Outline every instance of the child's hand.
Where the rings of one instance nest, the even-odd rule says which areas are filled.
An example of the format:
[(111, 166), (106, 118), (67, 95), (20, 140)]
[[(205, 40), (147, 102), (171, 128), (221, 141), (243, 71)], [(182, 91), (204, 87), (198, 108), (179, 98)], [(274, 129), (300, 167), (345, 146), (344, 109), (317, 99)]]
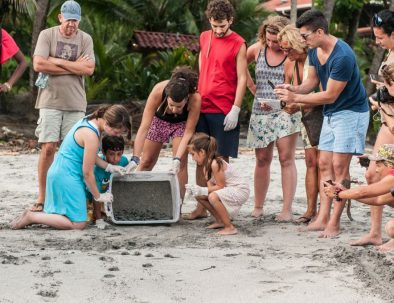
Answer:
[(185, 187), (188, 193), (189, 194), (195, 197), (200, 196), (208, 196), (208, 188), (206, 187), (201, 187), (197, 185), (191, 184), (186, 184)]
[(113, 173), (117, 173), (121, 175), (124, 175), (126, 172), (126, 168), (125, 168), (121, 166), (115, 165), (113, 165), (109, 163), (108, 164), (105, 170), (105, 171), (111, 173), (111, 174)]
[(112, 194), (107, 192), (108, 193), (101, 193), (99, 196), (99, 197), (93, 199), (97, 202), (99, 202), (108, 203), (113, 202), (113, 196)]

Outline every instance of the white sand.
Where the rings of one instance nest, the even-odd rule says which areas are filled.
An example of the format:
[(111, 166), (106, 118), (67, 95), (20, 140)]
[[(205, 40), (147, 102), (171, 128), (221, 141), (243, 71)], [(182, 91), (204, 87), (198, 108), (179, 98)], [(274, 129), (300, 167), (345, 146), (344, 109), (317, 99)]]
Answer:
[[(205, 227), (210, 220), (185, 221), (169, 226), (116, 226), (104, 231), (91, 227), (84, 231), (58, 231), (37, 226), (15, 231), (9, 229), (8, 223), (25, 208), (34, 202), (37, 194), (37, 154), (9, 155), (4, 153), (0, 157), (0, 208), (2, 215), (0, 226), (0, 302), (238, 302), (389, 302), (393, 301), (392, 281), (394, 274), (391, 255), (377, 254), (373, 247), (363, 248), (353, 248), (348, 245), (349, 239), (356, 239), (369, 230), (369, 208), (353, 201), (352, 214), (355, 221), (350, 222), (344, 213), (342, 220), (343, 233), (337, 239), (318, 239), (315, 232), (306, 233), (297, 231), (300, 226), (274, 222), (273, 217), (280, 211), (281, 201), (280, 167), (276, 156), (272, 166), (271, 183), (266, 203), (264, 220), (254, 220), (249, 216), (253, 208), (252, 195), (234, 222), (240, 232), (236, 236), (221, 237)], [(302, 150), (297, 150), (298, 185), (294, 207), (295, 217), (301, 215), (305, 209), (305, 191), (303, 186), (305, 170)], [(250, 179), (251, 190), (253, 186), (254, 155), (252, 151), (243, 149), (239, 158), (230, 161)], [(164, 151), (155, 170), (165, 170), (170, 164), (169, 151)], [(351, 166), (352, 176), (362, 180), (364, 171), (354, 160)], [(187, 212), (193, 209), (195, 202), (188, 198), (182, 209)], [(190, 162), (190, 182), (194, 180), (195, 164)], [(393, 214), (391, 209), (385, 207), (384, 222)]]

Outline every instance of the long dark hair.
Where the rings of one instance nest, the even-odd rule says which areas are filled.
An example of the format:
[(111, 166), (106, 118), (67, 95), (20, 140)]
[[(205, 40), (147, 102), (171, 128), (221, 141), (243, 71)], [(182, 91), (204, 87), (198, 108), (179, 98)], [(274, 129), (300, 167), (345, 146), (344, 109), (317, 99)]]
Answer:
[(198, 78), (198, 74), (188, 66), (179, 66), (174, 69), (170, 80), (165, 88), (165, 94), (171, 98), (175, 102), (181, 102), (186, 99), (189, 94), (194, 94), (197, 90)]
[(384, 31), (385, 35), (386, 33), (389, 37), (394, 30), (394, 12), (387, 9), (381, 11), (374, 15), (371, 21), (371, 28), (376, 27), (380, 28)]
[(188, 146), (192, 151), (199, 152), (205, 150), (206, 156), (203, 166), (204, 164), (205, 171), (207, 176), (207, 180), (211, 179), (212, 171), (212, 163), (214, 159), (217, 162), (220, 170), (223, 166), (223, 161), (222, 157), (218, 154), (217, 147), (217, 142), (215, 138), (208, 135), (204, 133), (195, 133), (191, 140), (190, 144)]
[(89, 120), (97, 119), (101, 118), (105, 120), (109, 127), (117, 129), (125, 128), (128, 132), (128, 137), (130, 136), (131, 130), (130, 116), (127, 110), (124, 106), (120, 105), (110, 105), (106, 106), (101, 106), (96, 110), (89, 116)]

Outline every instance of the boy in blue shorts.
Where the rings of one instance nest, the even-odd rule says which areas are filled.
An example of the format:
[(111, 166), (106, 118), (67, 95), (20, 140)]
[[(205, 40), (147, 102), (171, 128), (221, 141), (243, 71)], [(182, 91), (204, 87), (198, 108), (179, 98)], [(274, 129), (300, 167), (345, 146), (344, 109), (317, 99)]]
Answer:
[[(119, 136), (104, 136), (102, 139), (102, 145), (101, 147), (103, 155), (100, 157), (111, 165), (116, 165), (124, 167), (129, 163), (127, 157), (123, 155), (125, 143), (123, 137)], [(100, 192), (100, 193), (104, 193), (108, 190), (111, 173), (104, 170), (96, 165), (94, 171), (97, 186)], [(102, 208), (100, 202), (92, 201), (89, 197), (88, 206), (93, 204), (93, 215), (91, 219), (95, 220), (97, 226), (102, 226), (104, 222), (102, 218)]]

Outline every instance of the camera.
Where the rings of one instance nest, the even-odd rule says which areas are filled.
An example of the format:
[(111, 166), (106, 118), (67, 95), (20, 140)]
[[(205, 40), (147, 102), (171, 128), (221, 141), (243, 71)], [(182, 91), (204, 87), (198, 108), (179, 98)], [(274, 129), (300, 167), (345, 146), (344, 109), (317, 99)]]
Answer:
[(390, 95), (386, 87), (381, 87), (383, 88), (378, 88), (376, 94), (376, 100), (381, 103), (394, 103), (394, 97)]

